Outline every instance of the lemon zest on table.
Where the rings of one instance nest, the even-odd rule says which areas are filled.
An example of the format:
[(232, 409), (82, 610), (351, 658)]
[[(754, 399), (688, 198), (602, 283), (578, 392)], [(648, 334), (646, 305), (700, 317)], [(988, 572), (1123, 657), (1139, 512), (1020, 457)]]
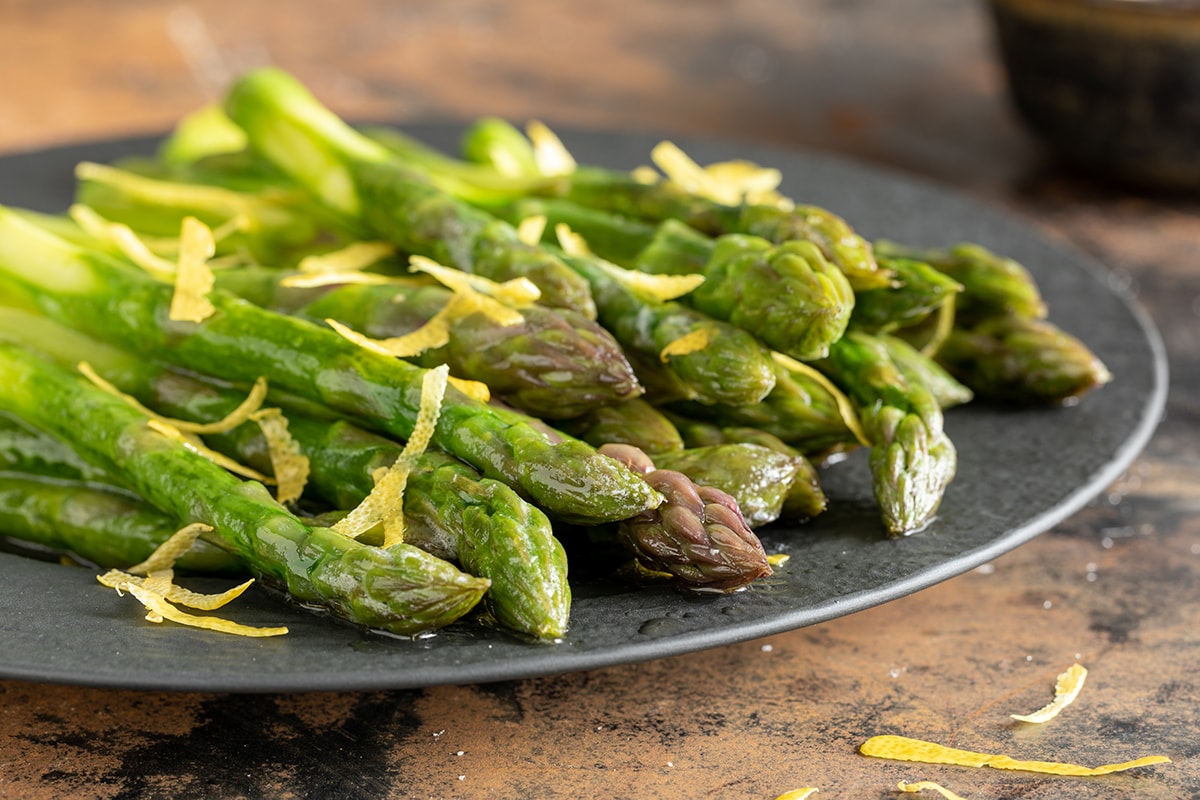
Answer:
[(965, 800), (965, 798), (933, 781), (927, 781), (907, 782), (902, 780), (898, 784), (898, 788), (901, 792), (914, 793), (926, 790), (930, 790), (939, 794), (947, 800)]
[(1075, 663), (1057, 677), (1055, 685), (1055, 694), (1052, 701), (1038, 710), (1026, 715), (1012, 714), (1013, 719), (1030, 723), (1043, 723), (1053, 718), (1076, 699), (1084, 684), (1088, 672), (1081, 664)]
[(1090, 767), (1060, 762), (1017, 760), (1005, 755), (989, 754), (957, 749), (926, 741), (893, 735), (883, 735), (870, 738), (860, 748), (860, 752), (865, 755), (885, 759), (1025, 771), (1066, 776), (1086, 777), (1110, 774), (1141, 767), (1171, 762), (1166, 756), (1152, 755), (1121, 763)]

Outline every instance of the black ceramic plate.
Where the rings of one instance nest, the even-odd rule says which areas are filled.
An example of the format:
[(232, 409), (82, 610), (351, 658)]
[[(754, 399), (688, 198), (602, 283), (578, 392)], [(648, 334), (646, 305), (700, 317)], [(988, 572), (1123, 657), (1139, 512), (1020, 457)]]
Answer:
[[(883, 537), (871, 503), (866, 467), (861, 455), (834, 466), (824, 475), (832, 509), (806, 527), (778, 525), (760, 531), (768, 550), (793, 556), (774, 576), (734, 595), (688, 594), (665, 588), (638, 588), (604, 579), (603, 571), (574, 567), (571, 631), (559, 645), (534, 644), (467, 622), (414, 642), (367, 633), (291, 607), (273, 594), (250, 591), (228, 613), (248, 624), (287, 624), (291, 634), (266, 640), (244, 639), (143, 621), (137, 604), (97, 585), (91, 573), (0, 552), (0, 677), (116, 687), (179, 690), (258, 691), (383, 689), (521, 678), (637, 661), (728, 644), (821, 622), (898, 598), (979, 566), (1041, 533), (1074, 512), (1116, 479), (1147, 441), (1161, 413), (1166, 387), (1166, 364), (1157, 334), (1114, 277), (1075, 252), (1045, 240), (1030, 225), (960, 195), (820, 155), (685, 140), (681, 145), (703, 163), (740, 156), (783, 169), (786, 194), (827, 206), (850, 220), (862, 234), (926, 246), (974, 240), (1018, 258), (1036, 274), (1057, 323), (1085, 340), (1110, 366), (1116, 381), (1072, 408), (1026, 410), (972, 406), (949, 411), (946, 426), (960, 453), (960, 468), (935, 522), (919, 534), (897, 541)], [(152, 139), (101, 143), (0, 159), (0, 202), (50, 211), (61, 210), (70, 201), (74, 163), (152, 151)], [(583, 132), (563, 137), (580, 160), (627, 168), (645, 163), (656, 138)], [(412, 132), (452, 150), (456, 129), (431, 125)]]

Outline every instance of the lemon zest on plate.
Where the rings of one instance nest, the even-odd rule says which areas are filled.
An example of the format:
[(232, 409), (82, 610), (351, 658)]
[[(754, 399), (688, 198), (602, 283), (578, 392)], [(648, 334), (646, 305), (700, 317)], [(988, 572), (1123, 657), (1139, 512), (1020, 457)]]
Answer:
[(530, 120), (526, 126), (526, 134), (532, 144), (534, 159), (540, 174), (547, 177), (571, 174), (577, 169), (577, 162), (556, 134), (545, 124), (536, 120)]
[(265, 378), (259, 377), (244, 400), (236, 408), (223, 418), (214, 422), (202, 423), (171, 418), (157, 413), (145, 406), (132, 396), (125, 393), (98, 374), (88, 362), (78, 362), (77, 367), (78, 371), (95, 386), (109, 394), (120, 399), (150, 418), (159, 420), (182, 432), (201, 435), (225, 433), (234, 429), (250, 419), (254, 413), (258, 411), (266, 397), (267, 383)]
[(308, 255), (301, 259), (297, 266), (299, 272), (311, 274), (359, 272), (393, 254), (396, 250), (390, 243), (371, 241), (354, 241), (340, 249)]
[(215, 277), (207, 262), (215, 253), (215, 242), (211, 229), (194, 217), (189, 216), (182, 219), (178, 260), (174, 283), (174, 291), (167, 316), (174, 321), (201, 322), (214, 314), (216, 310), (208, 296), (215, 284)]
[(660, 360), (664, 363), (668, 362), (672, 356), (682, 356), (705, 349), (714, 339), (718, 333), (716, 328), (710, 325), (706, 325), (690, 332), (668, 343), (659, 353)]
[(182, 431), (171, 424), (163, 420), (151, 418), (146, 421), (147, 427), (164, 436), (180, 443), (190, 450), (232, 473), (266, 484), (275, 484), (274, 479), (206, 446), (196, 435)]
[(387, 547), (402, 542), (404, 533), (403, 496), (408, 477), (417, 459), (428, 447), (434, 434), (446, 388), (449, 382), (449, 367), (443, 365), (427, 371), (423, 377), (420, 405), (413, 429), (401, 453), (391, 467), (377, 477), (375, 486), (365, 499), (348, 514), (332, 526), (333, 530), (354, 539), (382, 522), (384, 530), (383, 546)]
[(285, 505), (296, 502), (302, 495), (311, 471), (310, 459), (303, 454), (299, 445), (289, 432), (287, 419), (281, 409), (272, 407), (259, 410), (250, 415), (250, 419), (257, 423), (267, 444), (268, 455), (276, 485), (276, 501)]
[(595, 256), (591, 251), (584, 237), (574, 231), (565, 223), (558, 223), (554, 229), (562, 251), (571, 256), (591, 256), (591, 263), (639, 297), (655, 302), (665, 302), (688, 294), (704, 282), (704, 276), (699, 274), (660, 275), (624, 268)]

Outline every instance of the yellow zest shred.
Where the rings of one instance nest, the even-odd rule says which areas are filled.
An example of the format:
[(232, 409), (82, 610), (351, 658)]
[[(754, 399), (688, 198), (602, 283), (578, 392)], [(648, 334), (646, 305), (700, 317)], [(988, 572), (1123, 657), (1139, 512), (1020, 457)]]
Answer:
[(867, 740), (860, 748), (861, 753), (868, 756), (896, 760), (1025, 771), (1047, 774), (1082, 777), (1103, 775), (1161, 763), (1170, 763), (1170, 759), (1160, 755), (1149, 756), (1126, 762), (1095, 767), (1088, 767), (1059, 762), (1031, 761), (1016, 760), (1008, 756), (981, 753), (951, 748), (931, 742), (891, 735), (880, 735)]
[(778, 363), (790, 370), (804, 374), (816, 382), (833, 397), (843, 422), (855, 437), (859, 444), (870, 447), (871, 443), (851, 402), (828, 378), (814, 368), (806, 364), (777, 351), (773, 351), (772, 356)]
[(937, 793), (948, 800), (966, 800), (952, 791), (932, 781), (920, 781), (910, 783), (902, 780), (898, 784), (898, 788), (901, 792), (914, 793), (928, 789)]
[(793, 207), (792, 201), (776, 192), (782, 178), (781, 172), (773, 168), (766, 168), (745, 160), (718, 162), (703, 168), (671, 141), (660, 142), (652, 151), (651, 158), (670, 181), (686, 191), (705, 197), (726, 205), (737, 205), (745, 202), (789, 208)]
[(658, 183), (661, 178), (660, 174), (652, 167), (646, 165), (642, 165), (631, 170), (630, 177), (636, 182), (648, 185), (652, 185)]
[[(286, 627), (252, 627), (216, 617), (201, 617), (180, 611), (173, 603), (203, 610), (219, 609), (238, 597), (253, 583), (252, 579), (219, 594), (198, 593), (174, 584), (173, 566), (178, 558), (189, 550), (201, 534), (213, 529), (205, 523), (193, 523), (182, 528), (160, 545), (147, 559), (125, 571), (115, 569), (96, 577), (100, 583), (121, 593), (128, 592), (141, 602), (148, 611), (145, 619), (159, 624), (165, 619), (189, 626), (249, 637), (279, 636), (288, 632)], [(144, 578), (134, 573), (146, 573)]]
[(533, 146), (534, 158), (540, 173), (544, 176), (568, 175), (574, 172), (577, 166), (576, 161), (558, 137), (550, 128), (540, 121), (532, 120), (526, 125), (526, 133)]
[(368, 350), (391, 357), (404, 358), (415, 356), (429, 349), (434, 349), (446, 345), (450, 340), (449, 322), (452, 317), (454, 300), (431, 318), (426, 324), (406, 335), (381, 340), (368, 337), (331, 318), (324, 321), (341, 336)]
[(267, 444), (268, 454), (276, 484), (276, 500), (283, 505), (292, 503), (300, 498), (308, 481), (310, 470), (310, 461), (301, 451), (299, 445), (288, 431), (288, 421), (279, 408), (266, 408), (255, 412), (250, 418), (258, 424)]
[(717, 330), (714, 326), (706, 325), (690, 332), (668, 343), (659, 353), (662, 362), (667, 363), (671, 356), (680, 356), (702, 350), (710, 344), (717, 335)]
[(460, 392), (473, 399), (483, 403), (488, 403), (491, 399), (490, 389), (485, 383), (473, 380), (452, 377), (449, 378), (449, 384), (453, 386)]
[(439, 264), (431, 259), (420, 256), (410, 256), (410, 267), (415, 271), (422, 272), (431, 276), (456, 293), (463, 294), (478, 293), (515, 308), (532, 305), (540, 299), (541, 293), (537, 286), (526, 278), (517, 278), (503, 282), (493, 281), (485, 277), (471, 274)]
[(768, 564), (773, 567), (779, 567), (789, 561), (791, 557), (789, 554), (771, 554), (766, 557)]
[(261, 406), (267, 394), (267, 383), (265, 378), (259, 377), (245, 399), (223, 419), (208, 423), (200, 423), (166, 417), (146, 407), (135, 398), (122, 392), (115, 386), (102, 377), (86, 362), (78, 362), (77, 367), (78, 371), (98, 388), (120, 399), (149, 417), (167, 424), (179, 431), (199, 435), (224, 433), (232, 430), (251, 418)]
[(215, 243), (211, 230), (196, 218), (189, 216), (184, 218), (181, 227), (178, 267), (175, 274), (174, 291), (168, 313), (169, 319), (179, 321), (201, 322), (214, 314), (216, 310), (207, 295), (212, 291), (215, 281), (214, 275), (206, 262), (215, 254)]
[(280, 285), (287, 288), (310, 288), (346, 284), (383, 285), (388, 284), (402, 284), (406, 281), (402, 278), (379, 274), (354, 271), (299, 273), (286, 276), (279, 281)]
[(816, 787), (804, 787), (788, 791), (774, 799), (776, 800), (805, 800), (820, 790)]
[(1081, 665), (1076, 663), (1056, 677), (1055, 695), (1052, 701), (1040, 709), (1027, 715), (1012, 714), (1012, 718), (1020, 721), (1032, 723), (1043, 723), (1055, 717), (1058, 713), (1075, 700), (1082, 688), (1087, 675), (1087, 670)]
[(536, 245), (540, 243), (547, 223), (547, 219), (543, 214), (524, 218), (517, 226), (516, 230), (518, 239), (525, 244), (532, 246)]
[(101, 241), (107, 242), (114, 246), (130, 261), (158, 280), (165, 282), (175, 282), (176, 263), (161, 256), (151, 250), (147, 245), (127, 224), (110, 222), (89, 206), (74, 203), (67, 213), (87, 234)]
[(394, 464), (376, 480), (376, 484), (367, 497), (345, 517), (332, 526), (332, 530), (352, 538), (359, 536), (382, 522), (384, 529), (384, 548), (404, 541), (403, 495), (409, 475), (417, 459), (427, 448), (435, 431), (449, 377), (449, 368), (443, 365), (426, 372), (423, 378), (420, 404), (412, 432), (404, 448)]
[(146, 421), (147, 427), (169, 438), (179, 442), (189, 449), (228, 471), (265, 484), (274, 484), (274, 479), (259, 472), (207, 447), (197, 436), (182, 431), (165, 421), (153, 418)]
[(637, 270), (626, 269), (593, 255), (584, 238), (564, 223), (559, 223), (554, 229), (560, 245), (566, 254), (580, 256), (592, 256), (594, 265), (641, 298), (656, 302), (664, 302), (678, 298), (691, 292), (704, 282), (704, 276), (699, 274), (662, 275), (641, 272)]
[(393, 245), (383, 242), (356, 241), (340, 249), (323, 253), (309, 255), (300, 260), (297, 268), (301, 273), (337, 273), (358, 272), (395, 253)]

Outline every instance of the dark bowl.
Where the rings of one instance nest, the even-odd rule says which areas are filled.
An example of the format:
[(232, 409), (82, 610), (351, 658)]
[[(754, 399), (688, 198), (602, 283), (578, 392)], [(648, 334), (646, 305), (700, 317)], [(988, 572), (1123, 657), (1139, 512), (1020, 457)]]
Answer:
[(989, 0), (1001, 59), (1007, 73), (1011, 97), (1020, 116), (1056, 155), (1083, 171), (1148, 185), (1188, 189), (1200, 188), (1200, 0)]

